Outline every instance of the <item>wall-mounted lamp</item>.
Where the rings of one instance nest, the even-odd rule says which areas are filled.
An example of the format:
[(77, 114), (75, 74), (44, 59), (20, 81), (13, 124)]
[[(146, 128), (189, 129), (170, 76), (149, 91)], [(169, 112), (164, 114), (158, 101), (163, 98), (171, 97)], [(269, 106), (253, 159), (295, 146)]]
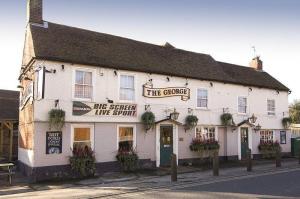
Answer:
[(59, 99), (56, 99), (55, 102), (55, 108), (59, 107)]
[(254, 131), (256, 132), (261, 130), (261, 125), (259, 123), (258, 125), (254, 127)]
[(211, 82), (210, 81), (210, 86), (213, 87), (213, 83)]
[(253, 90), (250, 86), (248, 90), (249, 92), (253, 92), (251, 91)]
[(114, 103), (114, 101), (108, 98), (106, 98), (108, 103), (112, 103), (110, 104)]
[(145, 105), (145, 111), (150, 111), (151, 110), (151, 106), (149, 105)]
[(61, 69), (64, 70), (65, 68), (65, 66), (63, 65), (61, 65)]
[(169, 115), (170, 119), (175, 120), (177, 120), (179, 116), (179, 111), (178, 113), (174, 107), (174, 111), (170, 113), (170, 117)]
[(291, 94), (293, 92), (290, 90), (289, 89), (288, 94)]
[(118, 71), (114, 70), (114, 75), (117, 76), (117, 72)]
[(249, 122), (253, 124), (256, 122), (257, 118), (254, 114), (252, 116), (248, 118)]
[(54, 73), (55, 74), (56, 73), (56, 69), (47, 70), (46, 68), (45, 72), (48, 73)]
[(167, 82), (171, 81), (170, 80), (170, 78), (168, 77), (166, 77)]
[(277, 96), (280, 92), (277, 90), (277, 92), (276, 90)]

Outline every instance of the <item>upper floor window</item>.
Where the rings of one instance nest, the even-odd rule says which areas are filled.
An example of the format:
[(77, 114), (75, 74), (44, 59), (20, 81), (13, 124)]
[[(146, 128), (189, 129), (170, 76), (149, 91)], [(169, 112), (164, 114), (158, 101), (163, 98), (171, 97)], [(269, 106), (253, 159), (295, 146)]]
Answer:
[(273, 142), (274, 138), (273, 133), (273, 131), (269, 130), (264, 130), (260, 131), (260, 142)]
[(208, 106), (208, 91), (205, 89), (197, 89), (197, 107), (200, 108), (207, 108)]
[(195, 137), (202, 140), (216, 140), (216, 131), (215, 127), (205, 127), (197, 126), (196, 128), (196, 132)]
[(92, 99), (93, 93), (93, 87), (92, 72), (80, 70), (76, 70), (75, 73), (75, 89), (74, 96), (75, 98)]
[(134, 101), (135, 99), (135, 89), (134, 80), (134, 76), (130, 75), (120, 75), (120, 92), (119, 96), (120, 100), (130, 101)]
[(275, 100), (269, 100), (268, 98), (267, 103), (267, 109), (268, 115), (275, 115)]
[(245, 97), (238, 97), (238, 113), (247, 113), (247, 98)]

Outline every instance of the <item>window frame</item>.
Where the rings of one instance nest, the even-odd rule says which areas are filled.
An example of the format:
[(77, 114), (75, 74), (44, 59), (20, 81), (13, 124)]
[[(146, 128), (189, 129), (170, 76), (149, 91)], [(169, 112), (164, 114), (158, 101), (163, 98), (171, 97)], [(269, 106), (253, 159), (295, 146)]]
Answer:
[[(86, 101), (93, 102), (95, 98), (95, 89), (96, 79), (95, 73), (96, 75), (96, 69), (89, 68), (77, 67), (73, 69), (72, 86), (72, 99), (75, 101)], [(76, 75), (76, 71), (89, 72), (93, 73), (92, 74), (92, 94), (91, 98), (81, 98), (75, 97), (75, 91)]]
[(197, 138), (197, 128), (199, 128), (200, 127), (202, 131), (204, 128), (209, 128), (207, 129), (213, 128), (216, 130), (214, 132), (215, 136), (214, 137), (217, 142), (218, 140), (218, 127), (217, 126), (207, 125), (197, 125), (195, 128), (194, 134), (194, 138)]
[[(267, 115), (271, 117), (274, 116), (276, 116), (276, 103), (275, 99), (267, 99)], [(268, 108), (269, 108), (268, 101), (272, 101), (270, 100), (274, 101), (274, 111), (269, 111)], [(274, 114), (269, 114), (269, 113), (273, 113)]]
[[(137, 82), (136, 78), (136, 74), (132, 73), (124, 72), (119, 72), (118, 75), (118, 90), (117, 88), (118, 92), (117, 93), (118, 97), (118, 101), (122, 103), (133, 103), (137, 101), (137, 93), (136, 95), (137, 90), (137, 86), (136, 82)], [(134, 99), (132, 100), (124, 100), (120, 99), (121, 82), (121, 81), (121, 76), (133, 76), (134, 78), (134, 84), (133, 82), (134, 88)]]
[(95, 135), (93, 134), (95, 134), (94, 130), (94, 128), (95, 130), (94, 125), (90, 124), (71, 124), (71, 144), (70, 148), (73, 149), (74, 141), (74, 129), (77, 128), (89, 128), (90, 130), (90, 137), (91, 145), (91, 149), (94, 150)]
[[(208, 110), (209, 104), (209, 92), (207, 88), (199, 87), (200, 88), (196, 88), (196, 109)], [(206, 90), (207, 92), (207, 100), (206, 98), (207, 102), (207, 106), (205, 107), (198, 106), (198, 90)]]
[(119, 133), (120, 127), (126, 127), (124, 128), (130, 127), (128, 128), (133, 128), (133, 149), (136, 150), (137, 146), (137, 144), (136, 139), (137, 141), (136, 134), (136, 125), (126, 124), (118, 124), (117, 127), (117, 141), (116, 148), (118, 152), (119, 148), (119, 142), (120, 138), (119, 137)]
[[(275, 131), (273, 130), (263, 129), (265, 130), (260, 130), (259, 133), (259, 138), (260, 142), (264, 141), (265, 142), (271, 141), (274, 142), (275, 140)], [(272, 140), (262, 140), (261, 137), (261, 132), (267, 132), (265, 131), (272, 132)]]
[[(237, 111), (239, 115), (247, 115), (248, 109), (248, 97), (246, 96), (238, 96), (237, 99)], [(239, 109), (239, 98), (245, 98), (246, 100), (246, 112), (240, 112)]]

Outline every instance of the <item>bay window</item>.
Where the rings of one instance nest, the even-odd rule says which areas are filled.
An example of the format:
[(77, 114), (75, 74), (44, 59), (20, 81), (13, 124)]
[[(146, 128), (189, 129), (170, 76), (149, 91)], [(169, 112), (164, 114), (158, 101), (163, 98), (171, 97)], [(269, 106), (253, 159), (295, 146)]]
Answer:
[(120, 100), (129, 101), (134, 101), (135, 99), (135, 80), (133, 75), (120, 75), (120, 81), (119, 98)]

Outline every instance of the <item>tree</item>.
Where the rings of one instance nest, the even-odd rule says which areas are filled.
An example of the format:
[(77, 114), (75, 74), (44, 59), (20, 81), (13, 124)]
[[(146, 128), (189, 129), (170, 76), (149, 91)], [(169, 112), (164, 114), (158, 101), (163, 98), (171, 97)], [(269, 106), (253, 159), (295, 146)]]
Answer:
[(293, 104), (291, 104), (289, 112), (293, 123), (300, 124), (300, 100), (295, 100)]

